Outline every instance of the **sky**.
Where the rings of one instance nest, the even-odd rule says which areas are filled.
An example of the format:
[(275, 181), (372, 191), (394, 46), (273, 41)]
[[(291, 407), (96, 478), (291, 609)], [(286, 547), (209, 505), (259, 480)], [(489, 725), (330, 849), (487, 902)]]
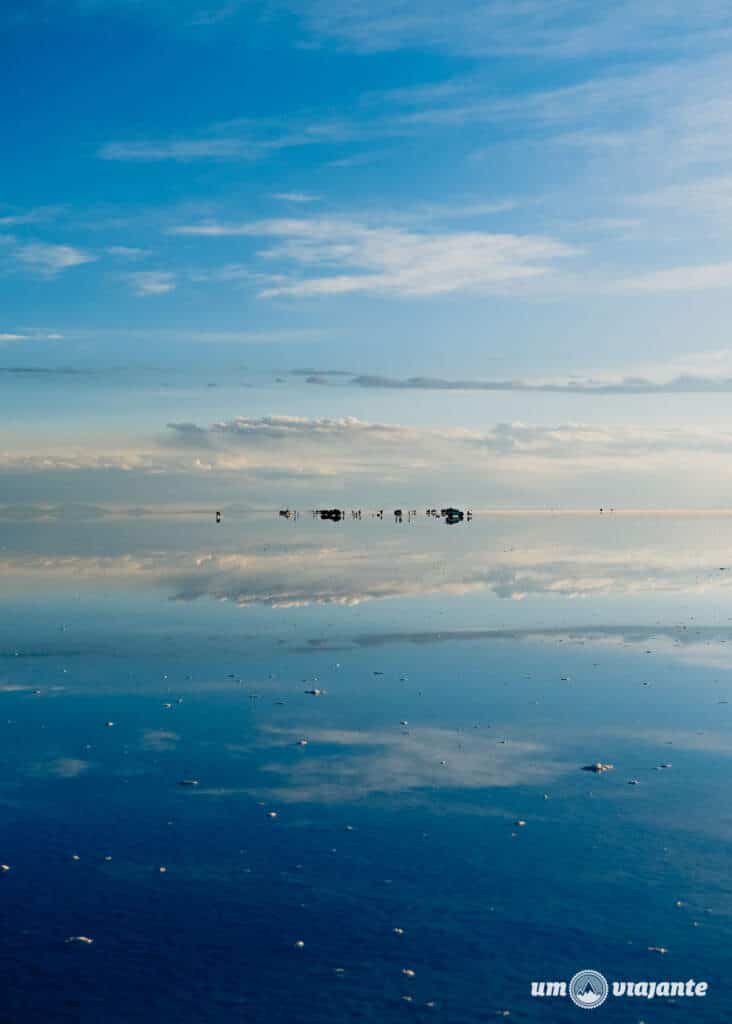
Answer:
[(6, 0), (0, 12), (4, 160), (0, 169), (0, 391), (5, 409), (0, 468), (6, 502), (179, 503), (209, 493), (212, 478), (227, 500), (260, 504), (324, 494), (397, 500), (400, 485), (425, 494), (436, 470), (472, 504), (725, 506), (729, 489), (732, 277), (731, 11), (722, 1), (459, 0), (455, 2), (170, 0)]

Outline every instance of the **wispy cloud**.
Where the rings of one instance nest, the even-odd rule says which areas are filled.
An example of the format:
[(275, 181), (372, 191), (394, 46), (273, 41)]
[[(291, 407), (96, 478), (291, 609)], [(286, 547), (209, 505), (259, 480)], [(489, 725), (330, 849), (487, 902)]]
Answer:
[(504, 93), (496, 90), (490, 79), (478, 74), (431, 83), (408, 90), (394, 90), (373, 94), (367, 108), (373, 118), (406, 129), (419, 127), (459, 127), (471, 124), (491, 124), (507, 127), (512, 135), (535, 133), (538, 128), (544, 129), (541, 142), (553, 139), (574, 144), (597, 142), (606, 150), (638, 138), (638, 132), (644, 132), (646, 141), (660, 142), (664, 133), (696, 143), (686, 152), (677, 154), (677, 158), (694, 160), (701, 149), (729, 152), (729, 143), (719, 132), (729, 117), (730, 101), (719, 91), (729, 76), (730, 60), (725, 54), (719, 56), (631, 65), (618, 69), (613, 65), (575, 79), (564, 85)]
[[(376, 794), (391, 794), (428, 788), (433, 794), (435, 790), (500, 788), (545, 783), (577, 768), (574, 764), (563, 763), (553, 751), (538, 743), (519, 740), (501, 744), (491, 735), (468, 731), (457, 736), (453, 729), (426, 726), (397, 732), (387, 729), (344, 731), (333, 729), (311, 729), (308, 736), (313, 753), (295, 765), (285, 760), (265, 763), (262, 771), (271, 778), (270, 786), (257, 791), (260, 795), (286, 803), (303, 801), (333, 803)], [(291, 746), (299, 734), (282, 730), (271, 730), (271, 745)], [(340, 770), (334, 772), (336, 762)]]
[(0, 210), (0, 228), (19, 226), (44, 222), (52, 219), (59, 214), (62, 208), (55, 206), (44, 206), (35, 208), (22, 212), (2, 213)]
[(551, 274), (559, 260), (578, 254), (578, 250), (556, 239), (541, 236), (491, 233), (478, 231), (425, 233), (398, 227), (376, 227), (343, 218), (291, 219), (284, 218), (245, 223), (208, 223), (180, 226), (174, 229), (175, 234), (210, 238), (233, 236), (268, 236), (278, 240), (275, 245), (259, 254), (262, 258), (320, 270), (320, 275), (293, 278), (263, 289), (261, 297), (333, 295), (359, 292), (403, 296), (423, 296), (461, 291), (500, 291), (516, 283)]
[(228, 263), (223, 265), (188, 271), (187, 277), (190, 281), (197, 284), (203, 283), (263, 286), (287, 280), (282, 275), (268, 274), (256, 271), (250, 266), (240, 263)]
[(643, 292), (669, 292), (700, 291), (729, 288), (732, 284), (732, 262), (682, 266), (637, 274), (630, 278), (620, 280), (617, 285), (620, 290)]
[[(669, 540), (650, 547), (635, 542), (618, 555), (608, 551), (601, 538), (573, 545), (556, 536), (545, 546), (528, 543), (507, 547), (505, 533), (496, 538), (481, 537), (480, 551), (470, 544), (463, 548), (438, 535), (431, 541), (434, 558), (428, 566), (422, 548), (408, 551), (388, 538), (369, 542), (369, 560), (365, 565), (362, 547), (309, 546), (300, 552), (285, 547), (260, 555), (253, 553), (200, 553), (194, 565), (166, 564), (139, 566), (140, 576), (161, 580), (176, 600), (191, 601), (207, 597), (247, 607), (259, 604), (280, 608), (323, 604), (356, 605), (369, 601), (439, 594), (458, 596), (488, 591), (501, 600), (521, 601), (532, 594), (574, 599), (616, 594), (717, 592), (722, 598), (730, 591), (730, 578), (720, 573), (711, 554), (703, 566), (695, 552), (681, 550)], [(126, 575), (131, 567), (124, 561), (95, 566), (80, 558), (79, 575)], [(59, 563), (58, 570), (72, 576), (75, 565)], [(499, 640), (502, 631), (488, 630), (485, 634)], [(41, 573), (40, 560), (31, 570)]]
[[(211, 124), (194, 136), (163, 139), (147, 139), (107, 142), (97, 151), (98, 158), (111, 161), (146, 162), (174, 161), (186, 163), (199, 160), (218, 161), (256, 161), (283, 150), (299, 147), (318, 145), (329, 145), (381, 135), (387, 130), (383, 124), (371, 125), (349, 118), (336, 118), (311, 112), (299, 112), (284, 120), (262, 118), (256, 119), (242, 118)], [(301, 193), (282, 193), (293, 201), (292, 197)]]
[[(258, 329), (228, 329), (209, 328), (128, 326), (112, 328), (104, 327), (93, 328), (68, 326), (64, 328), (64, 337), (88, 343), (97, 340), (114, 347), (127, 340), (154, 346), (160, 345), (164, 346), (179, 342), (205, 346), (276, 345), (284, 343), (313, 341), (333, 336), (338, 333), (335, 329), (296, 327), (277, 327)], [(20, 334), (29, 334), (31, 329), (17, 328), (7, 333)], [(38, 372), (71, 372), (67, 370), (38, 368)], [(59, 332), (50, 332), (49, 337), (52, 341), (61, 337)], [(87, 373), (85, 370), (78, 369), (74, 372)]]
[(245, 4), (247, 0), (228, 0), (228, 2), (206, 7), (198, 7), (191, 15), (186, 24), (191, 27), (198, 27), (215, 26), (230, 19), (236, 15)]
[(267, 151), (262, 145), (237, 138), (204, 138), (202, 139), (177, 139), (165, 141), (114, 142), (103, 145), (98, 154), (101, 159), (112, 161), (146, 162), (169, 161), (188, 162), (202, 159), (223, 160), (257, 159)]
[(311, 418), (279, 415), (256, 418), (244, 417), (212, 424), (209, 428), (201, 428), (189, 423), (168, 423), (169, 429), (179, 436), (188, 435), (193, 431), (197, 437), (211, 436), (231, 440), (244, 444), (255, 444), (261, 441), (283, 441), (310, 438), (330, 444), (333, 440), (364, 436), (383, 439), (402, 438), (411, 434), (410, 429), (399, 425), (364, 422), (353, 417), (331, 418)]
[(732, 175), (723, 174), (696, 178), (683, 182), (664, 186), (651, 192), (632, 197), (631, 201), (639, 206), (660, 208), (685, 213), (701, 213), (717, 216), (732, 213)]
[[(170, 548), (102, 555), (45, 552), (40, 554), (6, 551), (0, 560), (3, 578), (134, 581), (150, 587), (161, 587), (174, 601), (225, 600), (242, 607), (261, 605), (279, 609), (317, 604), (356, 606), (360, 603), (437, 594), (459, 596), (487, 592), (504, 601), (520, 601), (535, 594), (567, 600), (592, 599), (599, 596), (657, 594), (714, 595), (724, 603), (732, 587), (732, 575), (718, 570), (718, 550), (708, 544), (700, 556), (700, 539), (730, 520), (701, 521), (685, 516), (683, 541), (667, 520), (665, 530), (659, 530), (659, 512), (644, 516), (621, 513), (625, 540), (623, 550), (608, 548), (607, 534), (596, 511), (565, 519), (553, 510), (551, 526), (544, 524), (545, 534), (528, 527), (527, 518), (536, 526), (536, 515), (525, 510), (504, 509), (500, 525), (494, 517), (487, 525), (479, 513), (473, 528), (480, 530), (480, 545), (464, 537), (464, 544), (436, 524), (428, 539), (420, 534), (409, 546), (385, 524), (378, 534), (351, 538), (349, 545), (334, 544), (322, 533), (306, 532), (263, 548), (258, 531), (238, 539), (233, 549)], [(402, 642), (419, 644), (460, 639), (516, 639), (521, 633), (504, 628), (481, 630), (425, 632), (338, 637), (334, 643), (368, 646)], [(43, 520), (49, 523), (64, 516), (62, 510), (32, 507), (0, 510), (3, 519)], [(705, 643), (710, 633), (730, 638), (729, 628), (705, 630), (701, 640), (695, 632), (681, 627), (667, 631), (676, 644)], [(644, 625), (635, 629), (635, 642), (646, 641), (657, 630)], [(546, 630), (545, 640), (556, 639), (556, 631)], [(79, 521), (76, 508), (65, 512)]]
[(344, 417), (243, 416), (206, 425), (190, 421), (171, 422), (169, 431), (156, 438), (129, 440), (125, 446), (104, 445), (94, 438), (79, 438), (77, 443), (27, 440), (0, 455), (0, 472), (5, 480), (13, 480), (15, 505), (24, 501), (29, 477), (43, 478), (49, 504), (69, 490), (63, 478), (78, 480), (77, 501), (100, 502), (100, 494), (129, 493), (132, 486), (139, 502), (159, 503), (161, 493), (182, 493), (209, 501), (211, 494), (257, 495), (253, 502), (269, 506), (277, 500), (343, 503), (345, 493), (354, 496), (351, 500), (387, 505), (411, 493), (429, 503), (437, 485), (441, 494), (464, 493), (472, 505), (479, 502), (574, 507), (608, 503), (609, 492), (617, 505), (631, 493), (634, 505), (678, 504), (679, 471), (696, 503), (721, 507), (728, 499), (731, 432), (721, 427), (664, 429), (643, 424), (622, 426), (566, 422), (551, 426), (509, 421), (478, 429), (430, 428)]
[(315, 202), (321, 198), (319, 195), (302, 192), (282, 192), (280, 193), (273, 193), (272, 198), (280, 201), (299, 204)]
[(81, 759), (68, 757), (60, 757), (53, 760), (33, 763), (28, 768), (28, 773), (34, 776), (42, 777), (51, 775), (58, 778), (71, 779), (77, 778), (86, 773), (91, 766), (90, 762)]
[(49, 341), (58, 341), (63, 339), (64, 335), (58, 332), (32, 328), (23, 328), (22, 330), (14, 331), (0, 331), (0, 344), (20, 342)]
[(142, 474), (183, 473), (205, 468), (200, 462), (192, 462), (188, 459), (171, 457), (170, 453), (150, 452), (135, 450), (100, 452), (88, 446), (74, 445), (62, 450), (22, 453), (0, 451), (0, 471), (27, 473), (51, 473), (102, 472), (114, 471), (124, 473), (136, 472)]
[(36, 242), (26, 244), (19, 247), (13, 252), (13, 260), (20, 266), (37, 273), (48, 276), (54, 276), (67, 269), (95, 261), (97, 257), (93, 254), (71, 245)]
[[(708, 177), (710, 162), (729, 163), (732, 149), (726, 129), (731, 111), (724, 89), (730, 77), (729, 56), (704, 49), (690, 58), (687, 46), (682, 60), (660, 47), (665, 61), (602, 65), (600, 72), (571, 77), (568, 84), (530, 90), (497, 90), (494, 79), (482, 72), (412, 87), (368, 93), (356, 104), (344, 104), (341, 111), (293, 110), (287, 118), (242, 118), (207, 125), (185, 137), (110, 141), (97, 151), (102, 159), (124, 161), (253, 161), (293, 147), (317, 146), (346, 147), (342, 153), (332, 154), (331, 165), (350, 166), (372, 156), (352, 149), (363, 144), (444, 135), (456, 146), (457, 132), (476, 158), (480, 154), (482, 127), (491, 133), (489, 156), (493, 159), (496, 147), (511, 141), (536, 145), (580, 148), (621, 166), (653, 168), (653, 178), (661, 187), (677, 171), (700, 166)], [(470, 16), (479, 26), (488, 25), (498, 9), (481, 4)], [(426, 12), (408, 7), (395, 20), (406, 25), (423, 21)], [(308, 192), (292, 191), (275, 193), (275, 198), (293, 203), (314, 199)], [(690, 42), (679, 30), (683, 18), (663, 15), (658, 22), (673, 23), (673, 38)], [(526, 4), (513, 6), (511, 20), (526, 21)], [(637, 5), (622, 4), (625, 21), (637, 12)], [(383, 12), (373, 20), (394, 22), (393, 12)], [(460, 13), (452, 11), (440, 21), (452, 25)], [(571, 24), (578, 6), (571, 3), (565, 12)], [(545, 12), (537, 13), (537, 20), (553, 21)], [(510, 39), (527, 40), (512, 29)], [(566, 41), (565, 29), (556, 36)], [(370, 25), (371, 11), (363, 24)], [(356, 23), (362, 17), (352, 12)]]
[(711, 456), (725, 456), (732, 442), (732, 434), (725, 430), (700, 428), (670, 429), (628, 426), (602, 426), (579, 423), (570, 423), (548, 426), (505, 421), (483, 431), (457, 428), (430, 429), (360, 420), (354, 417), (310, 418), (277, 415), (265, 417), (239, 417), (203, 428), (191, 422), (170, 423), (171, 443), (202, 448), (201, 460), (212, 466), (235, 468), (269, 461), (277, 451), (282, 467), (300, 465), (307, 451), (309, 461), (325, 473), (335, 474), (342, 471), (367, 473), (377, 468), (419, 473), (437, 465), (474, 466), (479, 458), (521, 472), (551, 462), (553, 471), (572, 471), (583, 465), (598, 473), (601, 461), (627, 469), (648, 467), (649, 463), (673, 459), (682, 452)]
[(730, 31), (729, 8), (720, 0), (710, 0), (695, 9), (682, 0), (669, 0), (663, 5), (622, 1), (613, 5), (589, 4), (581, 0), (564, 0), (550, 5), (532, 0), (508, 4), (502, 0), (461, 0), (448, 8), (438, 1), (389, 3), (385, 0), (374, 0), (366, 5), (355, 5), (345, 0), (315, 0), (301, 9), (315, 39), (326, 36), (341, 43), (344, 47), (365, 53), (403, 49), (430, 49), (462, 55), (528, 54), (548, 59), (573, 59), (588, 55), (664, 49), (686, 52), (691, 48), (721, 48)]
[(144, 750), (163, 753), (175, 750), (180, 740), (180, 735), (174, 731), (158, 729), (159, 730), (147, 729), (142, 732), (141, 745)]
[[(561, 380), (540, 380), (508, 379), (498, 380), (427, 377), (395, 378), (374, 374), (345, 374), (340, 371), (335, 375), (327, 370), (291, 371), (297, 375), (305, 375), (307, 382), (316, 385), (345, 384), (370, 389), (448, 391), (528, 392), (589, 395), (627, 395), (732, 393), (732, 376), (686, 372), (666, 380), (654, 380), (640, 376), (612, 378), (606, 377), (577, 377)], [(718, 353), (717, 367), (723, 365), (722, 354)], [(725, 358), (729, 364), (729, 352)]]
[(149, 255), (149, 250), (143, 248), (120, 245), (114, 245), (106, 247), (105, 251), (108, 255), (125, 260), (135, 261), (144, 258)]
[[(451, 54), (474, 56), (525, 54), (547, 60), (571, 60), (592, 55), (661, 50), (669, 52), (723, 47), (730, 30), (729, 7), (721, 0), (707, 0), (693, 7), (683, 0), (668, 0), (663, 4), (622, 0), (610, 6), (577, 0), (556, 0), (551, 6), (538, 0), (459, 0), (447, 7), (438, 0), (398, 0), (394, 3), (378, 0), (360, 5), (344, 0), (284, 0), (278, 7), (299, 19), (302, 34), (297, 45), (309, 49), (336, 43), (345, 49), (365, 53), (401, 50), (434, 50)], [(180, 31), (182, 27), (202, 34), (233, 18), (249, 6), (242, 0), (189, 0), (141, 5), (137, 0), (76, 0), (62, 4), (60, 0), (47, 0), (43, 7), (44, 16), (53, 11), (86, 15), (107, 8), (119, 15), (149, 19)], [(4, 17), (12, 22), (28, 22), (33, 16), (25, 6), (13, 0)]]
[(177, 278), (175, 273), (167, 271), (141, 271), (127, 274), (126, 279), (135, 294), (141, 297), (167, 294), (175, 290), (177, 283)]
[(170, 422), (166, 435), (143, 445), (100, 451), (96, 444), (45, 445), (43, 449), (0, 453), (0, 470), (33, 473), (43, 472), (108, 471), (156, 475), (251, 474), (260, 479), (288, 479), (293, 482), (304, 476), (340, 482), (344, 480), (414, 483), (434, 478), (436, 468), (457, 478), (471, 479), (478, 467), (487, 473), (500, 472), (505, 483), (530, 480), (533, 486), (574, 478), (580, 472), (603, 479), (609, 470), (635, 477), (654, 471), (676, 475), (680, 458), (687, 458), (689, 473), (717, 473), (720, 460), (727, 460), (732, 441), (729, 430), (696, 428), (661, 429), (644, 426), (602, 426), (571, 422), (550, 426), (507, 421), (482, 430), (422, 428), (393, 423), (363, 421), (354, 417), (316, 418), (276, 415), (261, 417), (239, 417), (203, 426), (191, 421)]

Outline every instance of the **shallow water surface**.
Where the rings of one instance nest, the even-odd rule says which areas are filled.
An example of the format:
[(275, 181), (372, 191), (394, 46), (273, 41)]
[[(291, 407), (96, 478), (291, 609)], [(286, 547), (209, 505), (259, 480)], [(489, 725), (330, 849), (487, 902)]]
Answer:
[[(723, 517), (484, 515), (451, 528), (423, 517), (397, 526), (390, 518), (334, 523), (225, 511), (219, 527), (208, 513), (171, 516), (9, 511), (3, 523), (0, 647), (2, 862), (2, 1022), (402, 1021), (575, 1020), (583, 1013), (567, 999), (531, 998), (532, 980), (568, 980), (579, 969), (594, 968), (611, 980), (705, 980), (709, 995), (695, 999), (607, 999), (597, 1019), (721, 1021), (732, 1015), (727, 969), (732, 901), (729, 860), (732, 819), (729, 802), (732, 521)], [(598, 774), (581, 769), (598, 761), (614, 767)]]

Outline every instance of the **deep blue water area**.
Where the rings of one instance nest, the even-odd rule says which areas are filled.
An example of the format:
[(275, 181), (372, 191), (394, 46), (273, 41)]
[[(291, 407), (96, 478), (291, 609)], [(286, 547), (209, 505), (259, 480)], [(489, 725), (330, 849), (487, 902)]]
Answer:
[[(2, 1022), (243, 1022), (577, 1020), (585, 1013), (567, 999), (531, 998), (532, 980), (567, 980), (589, 967), (614, 980), (704, 980), (710, 987), (706, 998), (610, 999), (595, 1012), (601, 1021), (722, 1021), (732, 1016), (729, 981), (732, 706), (726, 524), (636, 523), (611, 534), (603, 523), (481, 518), (459, 527), (226, 520), (221, 531), (194, 515), (169, 527), (147, 518), (16, 525), (5, 534), (0, 630), (0, 859)], [(595, 762), (614, 766), (600, 774), (582, 770)]]

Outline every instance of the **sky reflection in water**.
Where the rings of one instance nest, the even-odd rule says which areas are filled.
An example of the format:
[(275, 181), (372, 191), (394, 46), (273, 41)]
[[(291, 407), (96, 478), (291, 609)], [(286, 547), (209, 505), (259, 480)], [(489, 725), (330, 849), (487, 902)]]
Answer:
[[(656, 1003), (637, 1009), (643, 1019), (723, 1020), (730, 1010), (725, 956), (732, 906), (727, 859), (732, 827), (726, 784), (731, 750), (728, 601), (732, 520), (706, 517), (488, 516), (451, 528), (421, 518), (412, 525), (368, 520), (338, 524), (225, 514), (222, 526), (201, 515), (5, 517), (0, 672), (3, 741), (4, 901), (5, 1012), (11, 1019), (59, 1021), (401, 1020), (406, 1012), (452, 1021), (487, 1020), (506, 1008), (517, 1021), (538, 1019), (528, 983), (594, 966), (611, 978), (708, 980), (710, 996), (687, 1006)], [(636, 1009), (619, 1000), (601, 1010), (607, 1020), (627, 1020)], [(557, 1000), (551, 1020), (571, 1020), (580, 1011)], [(595, 760), (616, 765), (602, 777), (579, 770)], [(68, 947), (66, 936), (93, 936), (93, 947)]]

